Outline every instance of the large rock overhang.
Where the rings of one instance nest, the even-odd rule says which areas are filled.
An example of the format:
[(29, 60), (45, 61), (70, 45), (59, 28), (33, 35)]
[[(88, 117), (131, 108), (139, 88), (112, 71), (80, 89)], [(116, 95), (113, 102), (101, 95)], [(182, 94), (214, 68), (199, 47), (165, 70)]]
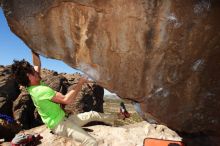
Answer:
[(220, 62), (219, 58), (220, 52), (220, 2), (217, 0), (188, 0), (184, 1), (180, 0), (173, 1), (167, 0), (157, 0), (153, 1), (141, 0), (110, 0), (106, 1), (102, 0), (46, 0), (3, 0), (0, 1), (9, 25), (12, 31), (24, 41), (30, 48), (38, 53), (47, 57), (62, 60), (69, 65), (86, 73), (101, 85), (111, 91), (116, 93), (121, 97), (133, 100), (139, 103), (144, 115), (149, 112), (158, 120), (177, 130), (195, 133), (193, 132), (209, 131), (216, 132), (220, 127), (220, 116), (219, 112), (220, 102)]

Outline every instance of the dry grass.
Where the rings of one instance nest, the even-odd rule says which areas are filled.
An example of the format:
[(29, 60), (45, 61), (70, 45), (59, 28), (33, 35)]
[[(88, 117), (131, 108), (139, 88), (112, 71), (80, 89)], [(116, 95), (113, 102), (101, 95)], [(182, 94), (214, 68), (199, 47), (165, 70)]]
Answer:
[(125, 104), (126, 108), (130, 114), (131, 115), (130, 117), (125, 119), (126, 120), (121, 119), (117, 119), (114, 124), (114, 126), (121, 126), (131, 124), (137, 123), (143, 121), (143, 120), (138, 114), (135, 110), (132, 104), (128, 101), (124, 101), (119, 99), (115, 100), (109, 99), (105, 99), (104, 108), (104, 112), (107, 113), (118, 114), (119, 112), (120, 106), (119, 106), (121, 101), (123, 101)]

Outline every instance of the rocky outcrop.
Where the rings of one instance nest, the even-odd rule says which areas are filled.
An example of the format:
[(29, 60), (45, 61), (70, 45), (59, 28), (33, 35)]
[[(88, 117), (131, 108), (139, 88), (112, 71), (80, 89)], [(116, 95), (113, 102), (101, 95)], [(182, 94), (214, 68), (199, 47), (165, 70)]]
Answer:
[(220, 23), (219, 19), (220, 13), (220, 2), (217, 0), (178, 0), (174, 1), (166, 0), (157, 0), (153, 1), (141, 0), (110, 0), (106, 1), (100, 0), (86, 0), (82, 1), (76, 0), (50, 0), (46, 1), (42, 0), (29, 1), (25, 0), (2, 0), (2, 7), (10, 27), (12, 31), (16, 34), (33, 50), (40, 54), (48, 57), (62, 60), (69, 65), (82, 71), (88, 74), (101, 85), (123, 98), (128, 98), (138, 102), (143, 116), (148, 112), (155, 117), (159, 121), (164, 123), (173, 128), (181, 131), (193, 133), (202, 132), (216, 134), (220, 128), (220, 115), (219, 111), (220, 103), (220, 71), (219, 67), (220, 43)]
[(17, 98), (20, 93), (20, 91), (17, 83), (12, 78), (10, 72), (10, 67), (8, 66), (0, 66), (0, 113), (12, 116), (12, 107), (13, 101)]

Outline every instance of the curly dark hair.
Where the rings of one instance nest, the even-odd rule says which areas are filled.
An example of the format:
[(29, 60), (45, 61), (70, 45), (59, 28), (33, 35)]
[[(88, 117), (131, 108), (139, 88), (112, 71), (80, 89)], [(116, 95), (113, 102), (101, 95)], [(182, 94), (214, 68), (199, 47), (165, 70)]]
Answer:
[(23, 59), (23, 60), (20, 61), (14, 60), (14, 64), (13, 62), (11, 69), (13, 76), (17, 82), (19, 84), (26, 87), (30, 84), (29, 77), (28, 79), (27, 73), (33, 74), (33, 70), (34, 70), (33, 66), (28, 62)]

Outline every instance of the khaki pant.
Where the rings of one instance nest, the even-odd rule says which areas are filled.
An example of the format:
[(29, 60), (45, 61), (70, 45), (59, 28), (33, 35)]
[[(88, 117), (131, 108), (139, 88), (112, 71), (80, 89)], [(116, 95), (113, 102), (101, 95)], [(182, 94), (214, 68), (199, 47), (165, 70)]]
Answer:
[(95, 111), (91, 111), (89, 112), (81, 113), (76, 115), (72, 115), (67, 118), (63, 118), (65, 119), (59, 123), (54, 129), (52, 129), (53, 132), (58, 135), (67, 137), (71, 137), (77, 141), (81, 142), (84, 146), (96, 146), (98, 145), (95, 139), (95, 138), (90, 135), (83, 129), (80, 127), (92, 121), (99, 121), (107, 123), (107, 124), (112, 122), (114, 120), (114, 116), (96, 112)]

